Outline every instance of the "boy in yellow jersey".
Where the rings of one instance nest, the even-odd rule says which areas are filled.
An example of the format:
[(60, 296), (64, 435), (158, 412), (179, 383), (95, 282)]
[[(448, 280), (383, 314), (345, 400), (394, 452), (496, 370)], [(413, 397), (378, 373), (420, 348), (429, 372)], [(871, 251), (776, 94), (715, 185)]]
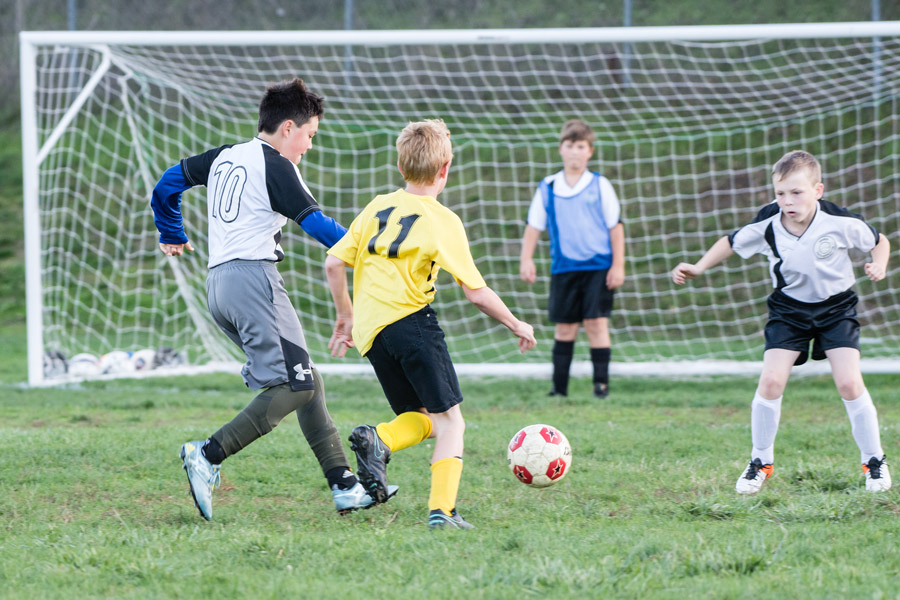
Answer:
[[(483, 312), (506, 326), (518, 339), (522, 353), (536, 345), (532, 326), (516, 318), (494, 291), (487, 287), (473, 260), (463, 224), (457, 215), (436, 200), (447, 182), (452, 156), (449, 130), (441, 119), (410, 123), (397, 138), (398, 166), (407, 188), (376, 197), (352, 222), (347, 234), (328, 251), (326, 273), (337, 310), (337, 320), (329, 346), (333, 356), (343, 356), (354, 345), (371, 363), (396, 417), (392, 422), (355, 427), (349, 439), (358, 459), (358, 477), (377, 504), (388, 500), (386, 467), (392, 453), (432, 437), (436, 438), (432, 460), (428, 528), (472, 528), (455, 509), (462, 468), (464, 422), (459, 406), (463, 398), (436, 313), (430, 305), (435, 295), (434, 283), (441, 268), (446, 269), (463, 289), (467, 299)], [(345, 266), (354, 267), (354, 299), (350, 303)]]

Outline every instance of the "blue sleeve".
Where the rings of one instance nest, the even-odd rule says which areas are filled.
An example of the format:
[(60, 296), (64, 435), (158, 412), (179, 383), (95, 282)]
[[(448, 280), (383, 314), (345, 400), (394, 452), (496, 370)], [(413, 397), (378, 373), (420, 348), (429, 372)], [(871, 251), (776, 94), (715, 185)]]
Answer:
[(184, 230), (180, 206), (182, 193), (193, 186), (187, 181), (181, 165), (179, 164), (171, 167), (165, 172), (153, 190), (151, 201), (155, 224), (160, 233), (159, 242), (169, 244), (183, 244), (189, 242)]
[(316, 210), (304, 218), (300, 223), (301, 228), (308, 234), (324, 245), (325, 247), (330, 248), (343, 237), (347, 230), (332, 218), (325, 215), (320, 210)]

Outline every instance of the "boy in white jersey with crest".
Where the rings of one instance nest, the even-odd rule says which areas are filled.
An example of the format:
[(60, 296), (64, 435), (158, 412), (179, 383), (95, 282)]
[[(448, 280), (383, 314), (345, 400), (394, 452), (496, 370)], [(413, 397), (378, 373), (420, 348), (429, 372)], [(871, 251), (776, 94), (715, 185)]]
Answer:
[(323, 471), (339, 514), (375, 505), (351, 471), (339, 435), (326, 408), (322, 379), (309, 356), (302, 327), (275, 265), (285, 257), (280, 244), (282, 228), (290, 219), (326, 247), (332, 246), (347, 230), (322, 213), (296, 166), (311, 147), (323, 110), (323, 99), (312, 93), (299, 78), (268, 87), (259, 105), (258, 136), (244, 143), (219, 147), (185, 159), (165, 172), (155, 188), (151, 203), (160, 237), (160, 248), (168, 257), (194, 250), (184, 231), (180, 205), (182, 192), (198, 184), (207, 186), (209, 241), (207, 296), (210, 313), (221, 330), (245, 353), (247, 360), (241, 373), (248, 388), (261, 391), (242, 412), (206, 440), (184, 443), (181, 453), (195, 505), (206, 520), (212, 517), (211, 494), (220, 481), (219, 467), (223, 460), (272, 430), (288, 414), (295, 411), (302, 430)]
[(551, 278), (548, 308), (549, 320), (555, 324), (552, 354), (553, 370), (551, 396), (567, 396), (570, 370), (579, 325), (583, 324), (588, 338), (593, 369), (593, 393), (601, 399), (609, 395), (609, 366), (611, 355), (609, 320), (613, 307), (614, 291), (625, 282), (625, 229), (620, 221), (620, 207), (616, 192), (607, 178), (587, 169), (588, 163), (593, 154), (594, 134), (590, 126), (580, 120), (570, 120), (563, 125), (560, 136), (559, 152), (563, 162), (563, 169), (541, 181), (531, 203), (522, 243), (520, 262), (520, 278), (530, 284), (536, 281), (536, 269), (533, 257), (541, 233), (546, 230), (550, 238)]
[[(329, 347), (334, 355), (343, 355), (353, 344), (370, 361), (396, 418), (390, 422), (356, 427), (349, 439), (356, 454), (359, 478), (377, 503), (387, 499), (386, 466), (392, 454), (432, 437), (436, 438), (432, 459), (428, 528), (472, 528), (455, 509), (462, 468), (464, 423), (459, 404), (463, 401), (457, 378), (434, 308), (435, 282), (441, 267), (451, 274), (475, 306), (507, 327), (518, 339), (522, 353), (536, 345), (532, 326), (517, 319), (484, 281), (473, 260), (463, 224), (457, 215), (437, 201), (447, 182), (452, 156), (450, 133), (442, 119), (410, 123), (397, 138), (398, 168), (407, 183), (405, 189), (376, 197), (353, 221), (346, 235), (329, 250), (325, 268), (339, 317)], [(354, 292), (352, 304), (349, 296), (345, 267), (353, 267)]]
[(873, 282), (884, 279), (891, 246), (886, 237), (857, 215), (822, 199), (824, 189), (819, 162), (808, 152), (795, 151), (786, 154), (773, 166), (773, 184), (777, 200), (762, 209), (753, 222), (718, 240), (696, 264), (680, 263), (672, 272), (673, 282), (681, 285), (737, 252), (743, 259), (761, 253), (768, 257), (774, 290), (768, 299), (769, 319), (765, 328), (765, 348), (763, 368), (751, 407), (752, 459), (736, 483), (738, 494), (756, 494), (773, 471), (774, 443), (780, 417), (783, 392), (793, 366), (807, 361), (811, 343), (813, 360), (828, 358), (836, 386), (849, 416), (853, 436), (859, 448), (868, 491), (888, 491), (892, 483), (880, 440), (877, 414), (860, 372), (859, 329), (856, 310), (858, 298), (852, 286), (855, 281), (849, 249), (871, 252), (872, 261), (865, 264), (864, 271)]

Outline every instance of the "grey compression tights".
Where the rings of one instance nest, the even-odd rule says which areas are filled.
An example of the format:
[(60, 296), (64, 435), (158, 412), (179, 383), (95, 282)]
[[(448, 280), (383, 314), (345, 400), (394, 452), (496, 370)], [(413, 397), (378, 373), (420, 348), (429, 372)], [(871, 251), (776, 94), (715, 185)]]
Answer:
[(345, 467), (349, 464), (337, 430), (325, 404), (323, 380), (317, 370), (312, 369), (315, 385), (315, 390), (293, 391), (287, 383), (268, 388), (259, 394), (231, 421), (218, 430), (213, 436), (219, 443), (227, 456), (234, 454), (273, 429), (292, 411), (296, 412), (300, 426), (324, 473), (335, 467)]

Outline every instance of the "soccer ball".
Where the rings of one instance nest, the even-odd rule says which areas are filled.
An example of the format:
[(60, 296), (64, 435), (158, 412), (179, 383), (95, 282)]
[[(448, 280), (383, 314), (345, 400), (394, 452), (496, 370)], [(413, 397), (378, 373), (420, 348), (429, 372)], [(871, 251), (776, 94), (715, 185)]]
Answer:
[(555, 428), (544, 424), (528, 425), (515, 434), (509, 444), (507, 456), (510, 469), (519, 481), (529, 486), (542, 488), (555, 484), (565, 477), (571, 467), (572, 459), (571, 447), (565, 435)]
[(156, 350), (150, 349), (145, 349), (134, 352), (131, 358), (132, 364), (135, 371), (148, 371), (154, 368), (154, 361), (156, 353)]
[(119, 374), (133, 371), (134, 367), (132, 363), (131, 354), (127, 352), (119, 350), (115, 350), (101, 356), (98, 362), (98, 367), (101, 374)]
[(187, 364), (186, 357), (180, 352), (170, 347), (159, 347), (156, 352), (152, 363), (151, 368), (156, 369), (156, 368), (175, 367)]
[(94, 355), (87, 353), (78, 353), (71, 358), (68, 365), (68, 372), (71, 376), (80, 377), (90, 377), (98, 375), (100, 371), (98, 364), (98, 358)]
[(68, 364), (65, 355), (59, 351), (52, 350), (44, 353), (43, 358), (43, 371), (44, 377), (49, 378), (59, 377), (65, 375), (68, 370)]

